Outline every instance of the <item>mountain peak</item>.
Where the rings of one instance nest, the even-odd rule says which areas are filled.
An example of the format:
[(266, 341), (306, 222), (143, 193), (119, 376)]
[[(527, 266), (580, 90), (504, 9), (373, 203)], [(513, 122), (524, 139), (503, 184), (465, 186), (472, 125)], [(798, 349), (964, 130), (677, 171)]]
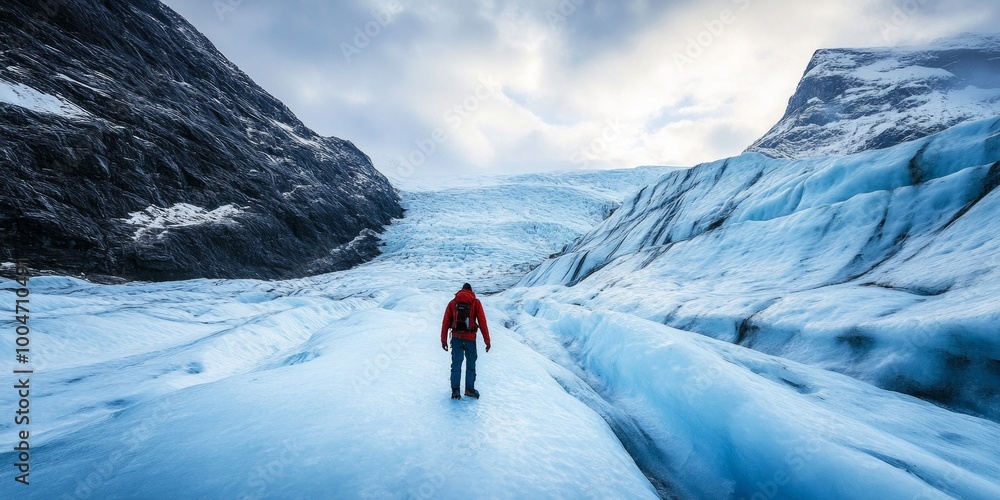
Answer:
[(149, 0), (110, 2), (65, 0), (40, 13), (35, 2), (16, 0), (0, 4), (0, 80), (0, 153), (6, 160), (6, 174), (0, 181), (0, 237), (5, 242), (0, 258), (31, 255), (33, 267), (66, 274), (156, 280), (203, 277), (282, 278), (326, 272), (356, 265), (378, 253), (374, 233), (403, 213), (394, 190), (365, 155), (347, 140), (320, 136), (302, 124), (285, 105), (254, 83), (191, 25), (160, 2)]
[(1000, 115), (1000, 34), (964, 33), (936, 40), (926, 46), (824, 49), (815, 52), (781, 120), (766, 134), (746, 150), (775, 157), (807, 158), (879, 149), (927, 136), (966, 121)]

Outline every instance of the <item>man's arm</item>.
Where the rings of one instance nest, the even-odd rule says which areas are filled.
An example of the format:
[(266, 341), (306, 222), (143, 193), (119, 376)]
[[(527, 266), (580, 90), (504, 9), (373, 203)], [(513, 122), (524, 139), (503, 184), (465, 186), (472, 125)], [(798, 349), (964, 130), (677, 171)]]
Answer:
[(477, 312), (477, 322), (483, 334), (483, 338), (485, 343), (487, 352), (490, 350), (491, 344), (487, 322), (485, 314), (484, 309), (480, 301), (476, 298)]
[(455, 300), (453, 299), (446, 308), (442, 322), (441, 331), (441, 343), (444, 349), (447, 350), (447, 338), (448, 330), (454, 318), (451, 316), (454, 314), (452, 304)]

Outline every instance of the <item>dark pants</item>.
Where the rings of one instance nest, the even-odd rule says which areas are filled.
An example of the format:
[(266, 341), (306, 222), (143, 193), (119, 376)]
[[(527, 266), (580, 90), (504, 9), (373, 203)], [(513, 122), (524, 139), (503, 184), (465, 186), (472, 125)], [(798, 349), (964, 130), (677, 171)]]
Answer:
[(466, 360), (466, 378), (465, 389), (474, 389), (476, 374), (475, 366), (477, 358), (477, 346), (475, 341), (471, 341), (453, 338), (451, 340), (451, 354), (452, 358), (451, 371), (451, 385), (454, 390), (460, 387), (463, 354)]

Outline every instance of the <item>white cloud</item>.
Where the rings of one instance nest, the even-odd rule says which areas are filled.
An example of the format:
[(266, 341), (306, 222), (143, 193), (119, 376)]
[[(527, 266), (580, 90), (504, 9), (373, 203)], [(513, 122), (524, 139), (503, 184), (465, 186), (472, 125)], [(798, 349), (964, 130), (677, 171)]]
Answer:
[[(201, 0), (168, 0), (256, 81), (287, 104), (310, 128), (353, 141), (381, 166), (412, 155), (440, 132), (446, 137), (415, 166), (416, 173), (430, 175), (460, 171), (507, 172), (580, 167), (597, 168), (657, 164), (689, 165), (739, 153), (779, 119), (813, 51), (819, 48), (916, 43), (963, 30), (988, 30), (1000, 20), (994, 1), (958, 0), (943, 6), (929, 0), (855, 0), (812, 3), (768, 0), (674, 1), (551, 0), (544, 2), (485, 0), (469, 2), (382, 0), (326, 3), (303, 0), (282, 3), (244, 2), (222, 20)], [(503, 86), (503, 96), (475, 97), (482, 78), (493, 78)], [(370, 36), (348, 62), (341, 44), (352, 43), (368, 25)], [(370, 23), (386, 12), (392, 13), (376, 31)]]

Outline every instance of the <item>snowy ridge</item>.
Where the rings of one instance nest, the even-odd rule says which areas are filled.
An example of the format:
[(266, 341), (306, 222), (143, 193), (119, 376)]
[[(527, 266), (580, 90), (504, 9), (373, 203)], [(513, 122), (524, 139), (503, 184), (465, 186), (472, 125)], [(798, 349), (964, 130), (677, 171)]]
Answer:
[(747, 149), (774, 157), (807, 158), (845, 154), (886, 147), (927, 136), (963, 122), (1000, 115), (1000, 35), (965, 34), (939, 40), (925, 47), (907, 47), (864, 49), (823, 49), (815, 53), (787, 107), (784, 117), (766, 134)]
[(612, 309), (843, 373), (890, 388), (995, 419), (1000, 418), (1000, 373), (995, 370), (1000, 348), (995, 332), (1000, 312), (993, 297), (1000, 293), (998, 223), (1000, 200), (1000, 119), (990, 119), (958, 126), (933, 136), (887, 149), (838, 158), (790, 161), (750, 153), (669, 175), (631, 198), (611, 217), (580, 240), (568, 252), (539, 266), (522, 281), (523, 286), (571, 285), (551, 290), (558, 300), (597, 309)]

